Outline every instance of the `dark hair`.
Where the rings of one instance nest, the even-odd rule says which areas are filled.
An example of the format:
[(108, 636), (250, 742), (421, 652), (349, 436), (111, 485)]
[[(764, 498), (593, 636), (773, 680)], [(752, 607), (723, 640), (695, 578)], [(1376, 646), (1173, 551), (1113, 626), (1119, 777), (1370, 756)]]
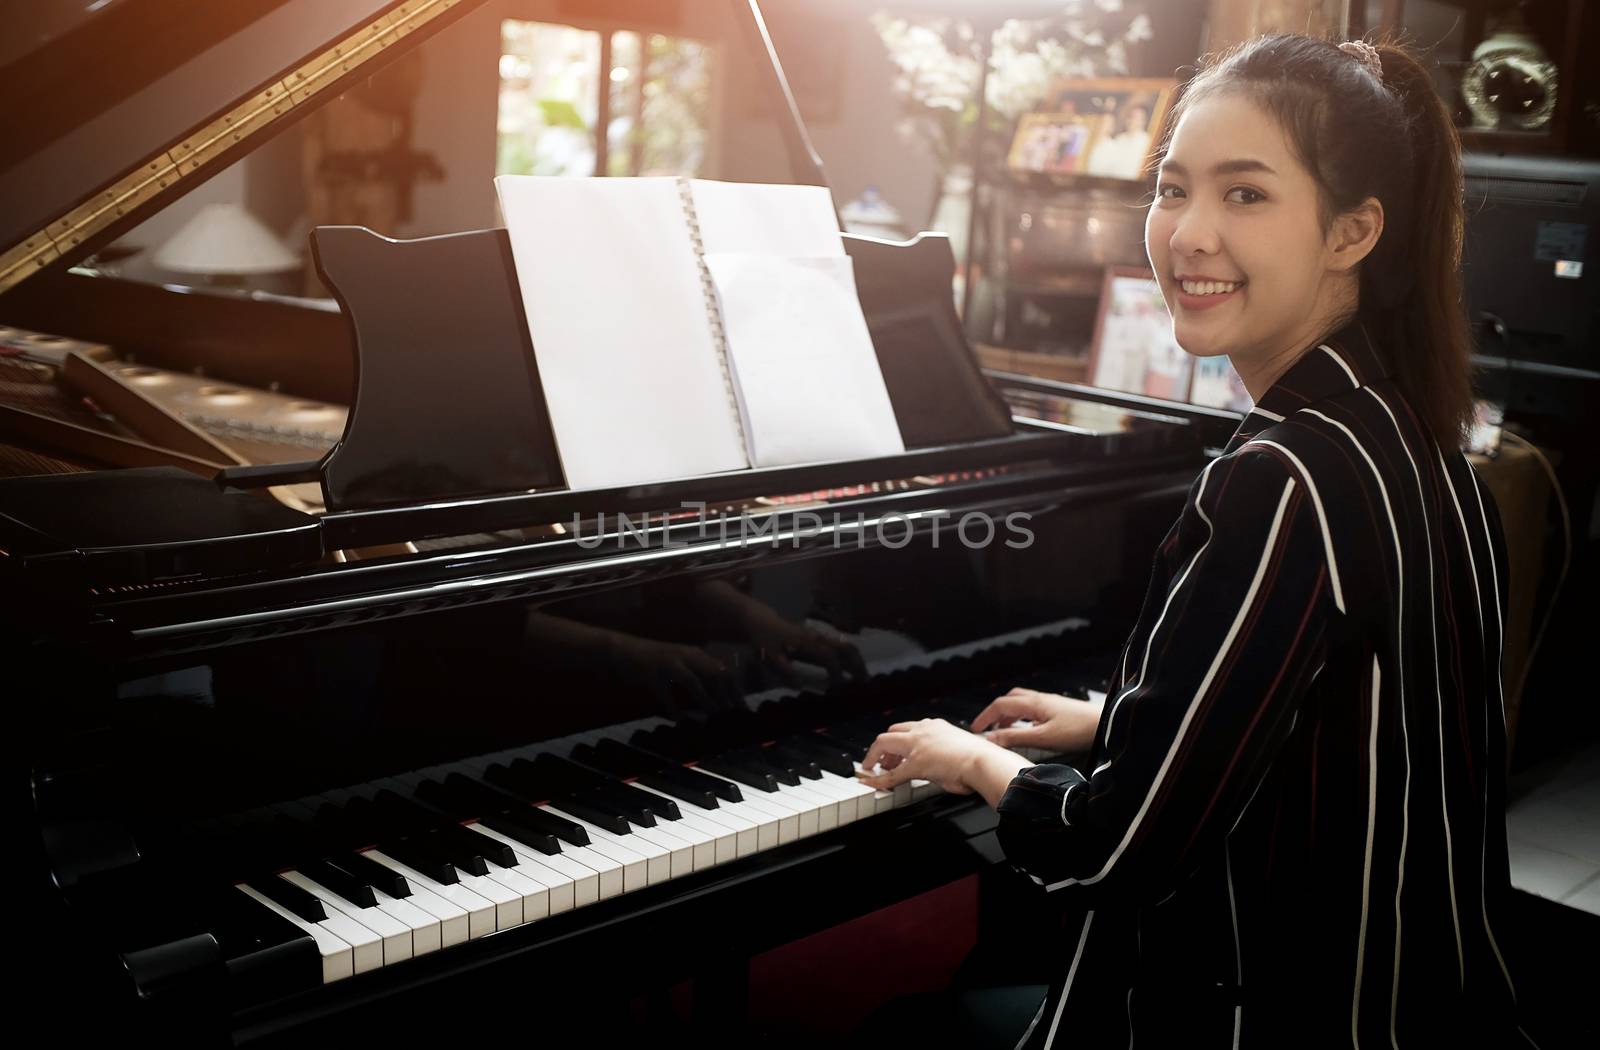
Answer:
[(1386, 230), (1360, 267), (1358, 317), (1389, 360), (1396, 380), (1411, 407), (1446, 451), (1459, 447), (1472, 415), (1471, 335), (1462, 302), (1459, 266), (1463, 233), (1463, 191), (1459, 136), (1426, 68), (1409, 48), (1389, 38), (1375, 43), (1383, 71), (1381, 83), (1359, 58), (1329, 41), (1296, 34), (1273, 34), (1246, 41), (1204, 62), (1172, 108), (1157, 157), (1165, 156), (1179, 116), (1199, 99), (1225, 92), (1241, 92), (1279, 122), (1299, 158), (1318, 184), (1324, 233), (1336, 217), (1374, 196), (1383, 204)]

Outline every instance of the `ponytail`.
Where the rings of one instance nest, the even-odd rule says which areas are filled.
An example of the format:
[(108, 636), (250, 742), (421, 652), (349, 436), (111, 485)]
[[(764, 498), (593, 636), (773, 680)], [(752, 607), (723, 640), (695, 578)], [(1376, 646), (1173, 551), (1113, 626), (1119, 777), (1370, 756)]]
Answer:
[(1442, 447), (1454, 450), (1464, 441), (1472, 417), (1471, 334), (1463, 303), (1460, 270), (1464, 228), (1461, 148), (1458, 132), (1425, 67), (1406, 48), (1387, 42), (1378, 45), (1386, 85), (1403, 108), (1412, 154), (1411, 191), (1400, 210), (1398, 237), (1385, 237), (1392, 251), (1376, 265), (1362, 272), (1361, 315), (1383, 344), (1397, 349), (1390, 364), (1404, 396)]

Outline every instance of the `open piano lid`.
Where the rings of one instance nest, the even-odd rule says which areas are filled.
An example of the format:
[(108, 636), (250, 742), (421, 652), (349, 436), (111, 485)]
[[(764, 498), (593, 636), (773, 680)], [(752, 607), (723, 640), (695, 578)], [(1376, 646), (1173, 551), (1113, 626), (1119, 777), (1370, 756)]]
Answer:
[[(114, 0), (96, 5), (0, 0), (13, 35), (0, 43), (0, 67), (13, 91), (0, 122), (12, 158), (0, 171), (0, 294), (42, 270), (70, 266), (204, 181), (259, 143), (477, 6), (482, 0), (236, 0), (223, 6), (191, 0)], [(430, 494), (411, 491), (391, 470), (380, 487), (354, 485), (319, 519), (287, 510), (291, 544), (265, 539), (255, 520), (232, 522), (218, 533), (232, 542), (206, 545), (248, 571), (303, 564), (322, 552), (560, 521), (574, 514), (659, 510), (697, 499), (711, 504), (875, 481), (1054, 460), (1090, 463), (1128, 454), (1186, 454), (1196, 443), (1182, 420), (1151, 420), (1136, 433), (1091, 433), (1025, 422), (1006, 436), (925, 442), (905, 454), (877, 459), (755, 470), (602, 491), (527, 491), (553, 479), (529, 477), (489, 494), (471, 478)], [(905, 281), (885, 281), (894, 299), (868, 311), (908, 322), (908, 337), (933, 325), (964, 345), (948, 296), (949, 246), (936, 237), (908, 245), (856, 243), (851, 250), (864, 272), (894, 254), (893, 269), (914, 271), (925, 302), (903, 302)], [(733, 0), (742, 42), (763, 56), (793, 182), (827, 185), (755, 0)], [(67, 535), (69, 521), (29, 532), (25, 552), (34, 559), (89, 550), (123, 551), (151, 541)], [(341, 445), (388, 451), (363, 460), (359, 478), (382, 479), (385, 465), (408, 459), (394, 442), (404, 428), (355, 424), (370, 413), (354, 411)], [(240, 487), (323, 480), (337, 451), (323, 462), (229, 469), (226, 480)], [(144, 560), (119, 555), (90, 560), (111, 572), (84, 580), (90, 587), (141, 584), (158, 577)], [(487, 258), (498, 230), (438, 239), (474, 245)], [(31, 498), (59, 494), (51, 485), (10, 510), (15, 523), (26, 526)], [(202, 491), (183, 479), (147, 478), (150, 487), (184, 484), (185, 498), (202, 499)], [(196, 537), (171, 537), (167, 560)], [(1002, 422), (1010, 410), (993, 398)], [(366, 356), (363, 373), (380, 363)]]
[(0, 172), (0, 293), (41, 271), (72, 265), (222, 170), (243, 154), (480, 4), (482, 0), (148, 0), (0, 0), (0, 83), (6, 84), (6, 105), (0, 108), (0, 141), (6, 144)]

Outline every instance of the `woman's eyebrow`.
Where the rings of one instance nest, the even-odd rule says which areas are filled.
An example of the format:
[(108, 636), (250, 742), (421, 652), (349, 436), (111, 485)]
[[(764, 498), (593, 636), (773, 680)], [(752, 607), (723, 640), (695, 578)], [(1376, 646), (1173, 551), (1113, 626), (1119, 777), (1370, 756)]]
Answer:
[[(1259, 172), (1276, 176), (1276, 171), (1263, 162), (1252, 158), (1240, 158), (1222, 161), (1212, 166), (1211, 174), (1216, 175), (1233, 174), (1247, 172)], [(1177, 162), (1168, 160), (1162, 163), (1161, 170), (1181, 175), (1188, 175), (1187, 169)]]

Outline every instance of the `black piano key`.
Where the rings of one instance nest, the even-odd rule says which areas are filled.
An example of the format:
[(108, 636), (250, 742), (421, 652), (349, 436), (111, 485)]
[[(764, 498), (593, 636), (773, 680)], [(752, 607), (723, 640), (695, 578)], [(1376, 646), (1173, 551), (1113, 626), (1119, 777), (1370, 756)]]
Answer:
[(237, 1001), (260, 1002), (322, 985), (321, 957), (312, 935), (232, 887), (215, 894), (214, 920), (210, 927), (217, 940), (227, 971), (230, 991)]
[(387, 809), (419, 833), (425, 832), (436, 848), (459, 869), (475, 875), (487, 875), (487, 860), (491, 860), (503, 867), (515, 866), (515, 853), (509, 846), (465, 830), (448, 814), (423, 806), (388, 789), (379, 791), (374, 801)]
[(322, 902), (316, 897), (275, 874), (248, 879), (246, 885), (255, 890), (301, 919), (308, 922), (321, 922), (327, 918)]
[(671, 820), (680, 819), (675, 803), (659, 796), (633, 788), (622, 779), (584, 762), (579, 758), (579, 754), (593, 754), (592, 749), (580, 746), (574, 750), (572, 759), (563, 759), (553, 755), (542, 755), (534, 761), (536, 767), (567, 769), (573, 778), (574, 784), (586, 787), (608, 803), (619, 808), (630, 822), (645, 827), (655, 827), (657, 816)]
[[(527, 805), (525, 809), (515, 811), (519, 819), (527, 821), (530, 826), (544, 830), (573, 845), (586, 846), (590, 842), (586, 829), (576, 823), (539, 809), (534, 805)], [(496, 763), (488, 767), (483, 777), (490, 783), (515, 795), (525, 803), (542, 803), (548, 801), (548, 795), (528, 790), (523, 785), (523, 778), (512, 772), (506, 764)]]
[(765, 750), (772, 760), (780, 764), (798, 777), (810, 780), (817, 780), (821, 778), (821, 767), (813, 757), (781, 743), (776, 743)]
[(380, 851), (438, 883), (449, 885), (459, 883), (459, 874), (449, 859), (436, 852), (429, 844), (414, 838), (393, 840), (378, 843)]
[(330, 855), (327, 860), (373, 888), (397, 899), (411, 896), (411, 887), (403, 875), (361, 853), (347, 852)]
[(690, 770), (666, 768), (639, 773), (639, 782), (689, 804), (706, 810), (718, 808), (718, 796), (717, 789), (703, 782), (709, 779)]
[(450, 772), (439, 782), (443, 789), (457, 798), (462, 816), (479, 814), (484, 812), (515, 811), (525, 808), (531, 800), (520, 793), (490, 784), (461, 772)]
[(606, 807), (602, 804), (568, 794), (557, 794), (550, 799), (549, 804), (554, 807), (614, 834), (622, 835), (631, 834), (632, 830), (627, 819), (619, 811)]
[(801, 755), (808, 755), (823, 769), (840, 776), (849, 777), (854, 775), (853, 752), (837, 744), (810, 733), (783, 738), (781, 745)]
[(562, 852), (559, 842), (554, 835), (541, 831), (518, 819), (507, 812), (481, 814), (478, 821), (484, 827), (503, 835), (546, 855), (554, 855)]
[(702, 809), (717, 809), (719, 796), (738, 802), (739, 798), (727, 797), (724, 788), (737, 789), (734, 785), (683, 767), (660, 756), (632, 748), (613, 740), (605, 739), (596, 747), (583, 749), (584, 761), (615, 776), (636, 778), (639, 782)]
[(711, 777), (682, 766), (648, 750), (622, 743), (610, 738), (603, 738), (596, 746), (596, 754), (610, 761), (636, 772), (642, 782), (650, 783), (645, 778), (645, 770), (661, 775), (683, 785), (693, 785), (700, 790), (711, 791), (717, 798), (731, 802), (740, 802), (743, 797), (736, 785), (717, 777)]
[(618, 786), (612, 790), (613, 795), (620, 799), (628, 799), (634, 805), (659, 818), (674, 821), (681, 819), (681, 812), (675, 801), (650, 792), (643, 791), (633, 785), (619, 782)]
[(780, 783), (799, 787), (800, 779), (799, 772), (773, 754), (769, 748), (746, 748), (724, 753), (723, 758), (735, 758), (753, 768), (766, 770)]
[(552, 806), (614, 834), (623, 835), (632, 833), (627, 817), (621, 808), (609, 803), (590, 792), (578, 793), (572, 789), (573, 778), (557, 774), (550, 765), (543, 766), (524, 758), (516, 758), (509, 764), (510, 774), (519, 778), (525, 790), (532, 794), (542, 795)]
[(353, 904), (363, 908), (376, 907), (377, 902), (371, 886), (335, 864), (320, 860), (301, 862), (296, 868), (301, 874)]
[(725, 756), (716, 756), (702, 760), (699, 764), (701, 768), (755, 789), (769, 793), (776, 792), (778, 781), (772, 771), (747, 760)]

